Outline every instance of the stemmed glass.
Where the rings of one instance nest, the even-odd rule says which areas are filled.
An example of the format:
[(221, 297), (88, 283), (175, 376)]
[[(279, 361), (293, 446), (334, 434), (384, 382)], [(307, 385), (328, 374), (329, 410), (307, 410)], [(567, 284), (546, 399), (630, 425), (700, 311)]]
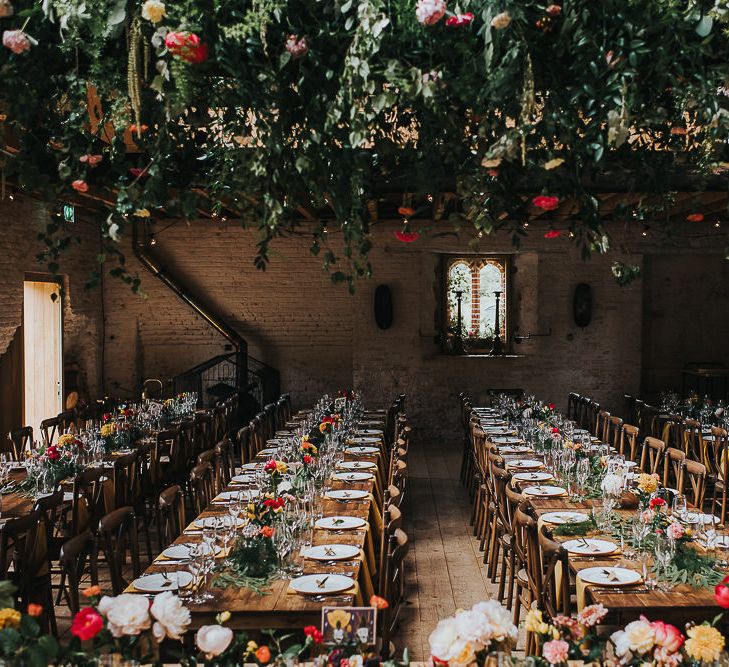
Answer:
[(590, 472), (590, 462), (589, 458), (583, 458), (577, 463), (576, 476), (580, 494), (583, 498), (586, 494), (586, 485)]
[(672, 515), (684, 521), (687, 513), (687, 499), (685, 495), (679, 494), (675, 494), (672, 500)]
[(286, 524), (283, 520), (279, 520), (274, 527), (274, 533), (272, 538), (273, 544), (277, 554), (278, 560), (278, 575), (284, 578), (287, 574), (285, 566), (285, 561), (291, 547), (290, 538)]
[[(656, 560), (664, 570), (664, 574), (667, 578), (667, 569), (675, 554), (675, 546), (671, 540), (659, 536), (656, 540), (655, 547), (655, 554)], [(668, 591), (672, 589), (672, 585), (668, 582), (664, 582), (658, 586), (663, 591)]]

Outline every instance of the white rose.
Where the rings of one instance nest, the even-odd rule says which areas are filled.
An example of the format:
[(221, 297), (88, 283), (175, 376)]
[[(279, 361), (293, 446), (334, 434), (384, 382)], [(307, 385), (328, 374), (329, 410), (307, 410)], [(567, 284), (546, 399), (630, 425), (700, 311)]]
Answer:
[(150, 613), (156, 620), (153, 626), (153, 634), (159, 643), (166, 637), (180, 641), (191, 621), (190, 612), (182, 603), (178, 596), (168, 590), (156, 596), (150, 609)]
[(474, 611), (484, 615), (490, 627), (491, 633), (490, 638), (500, 642), (508, 639), (513, 642), (517, 641), (518, 634), (518, 630), (517, 626), (513, 624), (511, 613), (501, 604), (494, 600), (477, 603), (472, 609)]
[(489, 642), (493, 633), (487, 617), (483, 614), (473, 610), (458, 613), (454, 620), (455, 629), (459, 638), (467, 641), (476, 642)]
[(166, 8), (164, 3), (159, 0), (146, 0), (142, 7), (142, 17), (146, 20), (148, 20), (154, 23), (159, 23), (166, 15)]
[(352, 667), (363, 667), (363, 659), (361, 655), (354, 655), (349, 658), (349, 666)]
[(447, 661), (450, 652), (451, 646), (457, 639), (457, 632), (454, 618), (448, 618), (440, 621), (429, 636), (429, 643), (431, 655), (442, 661)]
[(626, 657), (630, 651), (630, 645), (625, 631), (621, 630), (612, 634), (610, 638), (615, 647), (615, 654), (620, 658)]
[(649, 623), (643, 619), (629, 623), (625, 628), (626, 640), (629, 644), (631, 650), (640, 654), (644, 654), (651, 650), (655, 644), (655, 632)]
[(428, 25), (433, 25), (439, 21), (444, 15), (446, 11), (446, 2), (443, 0), (418, 0), (416, 7), (416, 18), (421, 24)]
[(505, 11), (498, 14), (493, 18), (490, 24), (492, 28), (497, 29), (504, 29), (508, 27), (511, 22), (511, 17), (509, 13)]
[(195, 639), (197, 647), (203, 652), (208, 660), (221, 654), (229, 647), (233, 639), (233, 631), (229, 628), (218, 625), (210, 625), (208, 626), (203, 626), (197, 631)]
[(623, 482), (621, 475), (611, 474), (607, 474), (602, 481), (601, 486), (602, 491), (610, 495), (616, 496), (622, 494)]
[(107, 618), (108, 627), (113, 636), (117, 637), (137, 635), (151, 626), (148, 600), (143, 596), (131, 594), (122, 594), (114, 598), (104, 596), (97, 607), (98, 611)]

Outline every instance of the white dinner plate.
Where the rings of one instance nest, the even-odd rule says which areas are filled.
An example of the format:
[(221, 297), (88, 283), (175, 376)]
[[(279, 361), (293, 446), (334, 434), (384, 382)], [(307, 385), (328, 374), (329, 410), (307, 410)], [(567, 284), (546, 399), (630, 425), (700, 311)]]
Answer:
[(720, 518), (713, 515), (695, 512), (687, 512), (682, 519), (683, 522), (689, 524), (696, 524), (700, 521), (707, 523), (712, 523), (719, 524)]
[[(191, 546), (190, 544), (185, 543), (183, 544), (175, 544), (168, 547), (160, 555), (167, 559), (180, 560), (189, 559)], [(210, 545), (206, 543), (201, 544), (204, 556), (212, 552)], [(215, 544), (215, 555), (219, 554), (221, 550), (219, 546)]]
[(356, 455), (373, 455), (379, 453), (379, 448), (375, 447), (365, 446), (356, 446), (345, 449), (345, 454)]
[(181, 571), (175, 572), (171, 571), (164, 574), (160, 573), (155, 573), (141, 576), (133, 581), (133, 587), (139, 591), (148, 592), (177, 591), (178, 587), (178, 583), (184, 588), (190, 584), (192, 580), (192, 574), (185, 571)]
[(258, 458), (259, 457), (272, 457), (276, 455), (278, 451), (278, 448), (265, 448), (261, 450), (257, 453)]
[(523, 489), (522, 493), (526, 495), (538, 497), (556, 497), (566, 495), (566, 490), (562, 487), (547, 485), (539, 485), (537, 486), (530, 486)]
[(353, 482), (360, 482), (369, 481), (375, 478), (371, 473), (365, 472), (342, 472), (334, 475), (333, 478), (338, 481)]
[(518, 444), (524, 442), (517, 436), (495, 436), (490, 439), (496, 444)]
[(485, 432), (491, 434), (510, 435), (514, 435), (513, 429), (507, 426), (488, 426), (484, 428)]
[(211, 501), (214, 503), (230, 503), (235, 501), (240, 497), (244, 502), (248, 499), (256, 498), (260, 495), (260, 491), (257, 489), (248, 489), (240, 491), (236, 490), (230, 491), (223, 491)]
[(290, 584), (291, 588), (296, 592), (307, 595), (329, 595), (348, 590), (353, 587), (355, 582), (352, 578), (343, 575), (322, 573), (306, 575), (293, 579)]
[(611, 541), (598, 539), (586, 538), (581, 538), (565, 541), (562, 545), (568, 552), (576, 554), (593, 556), (613, 554), (617, 549), (617, 545)]
[(383, 431), (379, 429), (362, 429), (354, 431), (355, 436), (363, 436), (372, 437), (385, 435)]
[(263, 466), (262, 465), (261, 463), (257, 462), (252, 462), (241, 465), (240, 468), (243, 471), (253, 471), (258, 469)]
[(589, 518), (588, 515), (580, 512), (568, 511), (557, 511), (545, 513), (541, 517), (543, 522), (556, 525), (578, 523), (585, 521)]
[(514, 468), (527, 469), (531, 469), (540, 468), (544, 465), (541, 461), (532, 459), (517, 459), (508, 462), (508, 466)]
[(534, 452), (531, 448), (524, 446), (504, 446), (498, 448), (499, 454), (514, 455), (529, 454)]
[(587, 583), (603, 586), (628, 586), (640, 583), (642, 579), (641, 574), (637, 571), (621, 567), (591, 567), (580, 570), (578, 576)]
[(310, 547), (303, 552), (304, 557), (311, 560), (324, 561), (349, 560), (358, 557), (360, 552), (359, 547), (351, 545), (335, 544), (329, 544)]
[(338, 464), (338, 469), (351, 470), (364, 470), (375, 469), (377, 465), (373, 462), (363, 461), (345, 461)]
[[(194, 520), (194, 525), (199, 528), (213, 528), (219, 525), (222, 521), (223, 515), (222, 514), (217, 516), (211, 516), (202, 518), (198, 518)], [(239, 528), (244, 526), (245, 522), (243, 518), (238, 518), (235, 526)]]
[(253, 475), (241, 474), (235, 476), (231, 478), (231, 482), (235, 483), (244, 484), (249, 484), (255, 482), (255, 478)]
[(357, 436), (359, 437), (354, 437), (349, 440), (349, 442), (357, 444), (376, 444), (380, 442), (380, 438), (364, 436)]
[(366, 498), (369, 496), (369, 492), (364, 490), (344, 489), (339, 490), (331, 490), (326, 495), (327, 498), (340, 501), (355, 500), (361, 500)]
[(527, 472), (515, 473), (512, 479), (519, 481), (538, 482), (542, 482), (547, 481), (553, 479), (552, 473), (536, 471), (538, 472)]
[(315, 528), (330, 530), (352, 530), (360, 528), (366, 525), (366, 521), (360, 517), (344, 516), (329, 516), (317, 520), (315, 524)]

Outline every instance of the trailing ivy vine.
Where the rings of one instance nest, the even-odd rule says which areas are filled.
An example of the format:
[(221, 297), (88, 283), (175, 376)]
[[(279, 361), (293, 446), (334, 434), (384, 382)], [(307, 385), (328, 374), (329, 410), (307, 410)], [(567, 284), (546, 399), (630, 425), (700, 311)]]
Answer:
[[(340, 257), (328, 243), (325, 224), (315, 226), (312, 252), (320, 253), (334, 280), (349, 283), (369, 272), (371, 203), (384, 188), (430, 195), (455, 188), (460, 202), (451, 222), (470, 225), (482, 235), (506, 228), (518, 244), (530, 215), (543, 212), (545, 219), (567, 198), (577, 203), (568, 228), (585, 255), (610, 249), (606, 221), (648, 217), (661, 223), (684, 174), (721, 175), (729, 165), (729, 51), (726, 30), (729, 8), (726, 0), (565, 0), (551, 4), (536, 0), (378, 0), (20, 0), (13, 0), (0, 17), (4, 48), (0, 52), (0, 143), (5, 177), (51, 202), (92, 194), (108, 206), (101, 259), (115, 259), (114, 274), (139, 287), (126, 272), (117, 244), (132, 219), (160, 215), (192, 219), (203, 211), (235, 217), (259, 230), (257, 265), (265, 269), (271, 242), (296, 226), (302, 211), (333, 210), (345, 244)], [(594, 184), (619, 172), (623, 191), (660, 194), (644, 207), (626, 195), (625, 203), (605, 213)], [(52, 222), (43, 236), (47, 249), (41, 259), (55, 264), (68, 241), (62, 226)], [(637, 272), (621, 267), (615, 273), (623, 281)]]

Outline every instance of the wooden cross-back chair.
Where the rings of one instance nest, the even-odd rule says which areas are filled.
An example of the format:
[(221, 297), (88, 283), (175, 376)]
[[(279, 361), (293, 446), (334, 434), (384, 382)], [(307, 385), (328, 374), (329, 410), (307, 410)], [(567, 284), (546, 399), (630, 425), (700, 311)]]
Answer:
[(497, 469), (503, 470), (505, 466), (505, 462), (502, 456), (499, 455), (494, 446), (487, 448), (486, 459), (486, 492), (483, 499), (484, 517), (483, 522), (484, 530), (480, 545), (484, 552), (483, 563), (490, 566), (493, 561), (492, 553), (494, 549), (493, 544), (497, 538), (496, 523), (497, 519), (496, 514), (497, 511), (495, 498), (497, 493), (494, 470)]
[(619, 453), (624, 456), (627, 460), (636, 461), (638, 446), (638, 436), (639, 430), (636, 426), (629, 424), (623, 424), (621, 430), (620, 443), (618, 449)]
[(460, 474), (460, 480), (464, 485), (467, 480), (472, 457), (470, 449), (470, 419), (472, 411), (472, 405), (469, 396), (463, 392), (459, 394), (460, 408), (461, 426), (463, 430), (463, 439), (462, 456)]
[(577, 422), (579, 417), (579, 405), (580, 395), (574, 392), (570, 392), (568, 395), (567, 414), (567, 418), (573, 421)]
[(239, 429), (236, 440), (238, 447), (238, 457), (241, 464), (251, 462), (255, 457), (251, 450), (251, 433), (250, 424)]
[(184, 494), (180, 486), (174, 485), (160, 492), (157, 505), (158, 519), (157, 523), (158, 527), (158, 536), (160, 547), (170, 544), (176, 540), (185, 528), (186, 524), (185, 517)]
[(700, 511), (703, 509), (706, 486), (707, 469), (705, 465), (699, 462), (686, 458), (681, 465), (681, 472), (678, 485), (678, 489), (679, 493), (687, 495), (688, 502)]
[(637, 423), (636, 404), (636, 398), (628, 394), (624, 394), (623, 401), (623, 409), (624, 421), (631, 424)]
[(81, 589), (81, 583), (87, 569), (89, 574), (89, 585), (98, 585), (98, 570), (97, 543), (91, 531), (86, 531), (69, 539), (61, 546), (59, 558), (62, 579), (66, 584), (62, 587), (62, 593), (66, 600), (72, 616), (79, 612), (80, 606), (79, 593)]
[(609, 442), (609, 426), (611, 414), (607, 410), (600, 409), (597, 413), (594, 429), (594, 435), (603, 442)]
[(194, 441), (193, 456), (197, 456), (201, 452), (210, 449), (214, 446), (213, 435), (213, 420), (212, 415), (206, 412), (195, 413), (193, 418), (194, 430)]
[(58, 415), (53, 417), (42, 420), (40, 424), (40, 428), (43, 440), (43, 444), (47, 447), (57, 441), (57, 436), (60, 435), (59, 425), (60, 423)]
[(382, 529), (379, 537), (377, 571), (377, 589), (379, 594), (383, 597), (386, 586), (387, 567), (386, 562), (388, 554), (388, 546), (390, 538), (396, 530), (402, 528), (403, 520), (402, 510), (391, 502), (386, 507), (383, 513)]
[(405, 568), (405, 558), (409, 549), (409, 537), (402, 529), (398, 528), (394, 532), (389, 541), (384, 593), (382, 596), (388, 601), (388, 608), (384, 610), (382, 622), (382, 647), (383, 657), (390, 655), (391, 651), (390, 639), (397, 625), (399, 614), (404, 598)]
[[(538, 542), (541, 554), (542, 569), (541, 574), (541, 599), (538, 606), (551, 617), (561, 614), (569, 617), (571, 613), (571, 608), (569, 578), (568, 553), (561, 544), (553, 540), (544, 527), (538, 533)], [(558, 576), (558, 562), (561, 566), (562, 577)]]
[(693, 419), (685, 419), (683, 423), (683, 446), (688, 457), (696, 461), (706, 464), (706, 454), (705, 450), (701, 423)]
[(496, 583), (498, 572), (498, 565), (501, 559), (501, 553), (504, 546), (503, 536), (510, 532), (510, 519), (507, 505), (505, 488), (511, 478), (511, 474), (505, 468), (493, 467), (490, 473), (493, 479), (494, 491), (491, 500), (495, 508), (491, 539), (491, 550), (489, 566), (489, 575), (492, 583)]
[(131, 555), (132, 578), (139, 576), (141, 570), (140, 566), (138, 536), (136, 518), (132, 507), (121, 507), (102, 517), (99, 523), (99, 541), (101, 549), (104, 553), (110, 576), (113, 595), (120, 595), (130, 582), (124, 577), (124, 566), (127, 561), (127, 553)]
[(652, 474), (657, 473), (662, 463), (666, 446), (664, 442), (654, 437), (649, 436), (645, 438), (642, 450), (640, 464), (640, 468), (642, 472)]
[(233, 447), (232, 441), (227, 436), (223, 440), (216, 444), (215, 449), (215, 484), (216, 492), (218, 492), (228, 485), (235, 472), (235, 465)]
[(192, 499), (192, 503), (195, 513), (199, 515), (210, 503), (214, 495), (214, 478), (212, 466), (208, 463), (204, 463), (194, 466), (190, 474), (190, 487)]
[(686, 453), (682, 450), (670, 447), (665, 450), (662, 482), (664, 487), (674, 488), (678, 489), (681, 483), (682, 465), (686, 458)]
[(604, 442), (608, 443), (617, 451), (619, 451), (620, 443), (622, 436), (623, 419), (617, 416), (611, 415), (606, 426), (606, 432)]
[(711, 508), (711, 512), (716, 513), (720, 518), (720, 523), (726, 525), (728, 514), (727, 510), (729, 473), (729, 437), (725, 429), (717, 427), (712, 427), (711, 432), (713, 439), (711, 448), (714, 471), (714, 475)]
[[(541, 558), (538, 539), (538, 523), (528, 512), (528, 506), (517, 507), (514, 517), (515, 541), (515, 548), (521, 550), (524, 563), (524, 573), (517, 576), (517, 597), (514, 618), (515, 625), (518, 625), (519, 609), (523, 609), (527, 613), (535, 606), (539, 607), (542, 599), (542, 581)], [(536, 639), (533, 633), (527, 633), (525, 653), (532, 656), (536, 647)]]
[(586, 427), (590, 432), (590, 433), (596, 437), (600, 437), (599, 433), (597, 432), (599, 415), (601, 410), (600, 404), (594, 401), (590, 400), (587, 406), (587, 414), (588, 426)]
[(33, 434), (33, 429), (30, 425), (14, 430), (7, 435), (11, 443), (12, 449), (10, 453), (15, 461), (25, 461), (26, 452), (32, 451), (34, 447)]
[(659, 428), (659, 422), (658, 418), (660, 413), (659, 409), (653, 406), (643, 403), (640, 409), (640, 413), (638, 426), (642, 437), (653, 437), (659, 440), (662, 434), (658, 432)]
[(499, 582), (497, 598), (502, 604), (506, 595), (506, 609), (513, 610), (514, 595), (517, 573), (524, 568), (524, 553), (515, 551), (514, 522), (514, 515), (517, 509), (524, 501), (524, 496), (515, 491), (508, 482), (504, 488), (506, 513), (509, 524), (505, 533), (501, 536), (502, 546), (501, 574)]
[(96, 535), (100, 518), (110, 510), (114, 500), (112, 482), (107, 477), (108, 472), (99, 468), (89, 468), (75, 475), (73, 486), (71, 536), (77, 535), (87, 530)]

